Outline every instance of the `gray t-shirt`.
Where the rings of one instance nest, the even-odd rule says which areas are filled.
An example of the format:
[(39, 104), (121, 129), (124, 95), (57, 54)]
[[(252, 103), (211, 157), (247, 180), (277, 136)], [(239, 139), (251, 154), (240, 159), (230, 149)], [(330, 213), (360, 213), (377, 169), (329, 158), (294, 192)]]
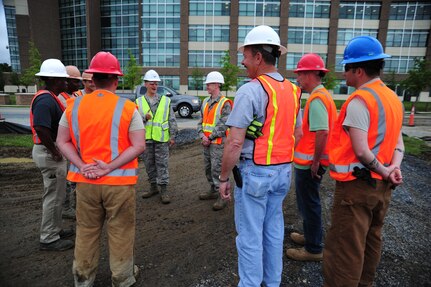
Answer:
[[(256, 78), (240, 87), (236, 93), (234, 101), (233, 109), (228, 118), (226, 125), (239, 128), (246, 129), (256, 116), (256, 120), (263, 123), (266, 116), (266, 109), (268, 101), (268, 96), (260, 83)], [(253, 154), (254, 142), (251, 140), (245, 139), (242, 151), (241, 156), (251, 159)], [(277, 72), (275, 73), (268, 73), (267, 75), (277, 80), (283, 80), (283, 76)], [(296, 127), (302, 126), (302, 117), (300, 112), (297, 116)]]

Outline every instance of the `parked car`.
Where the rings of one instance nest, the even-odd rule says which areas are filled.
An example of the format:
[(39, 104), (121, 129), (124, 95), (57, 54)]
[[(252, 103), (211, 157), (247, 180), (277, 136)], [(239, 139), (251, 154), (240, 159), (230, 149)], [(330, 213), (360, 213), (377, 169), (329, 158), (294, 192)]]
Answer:
[(115, 93), (115, 94), (121, 97), (128, 99), (133, 102), (135, 102), (136, 98), (136, 94), (134, 93), (118, 92)]
[[(158, 86), (157, 91), (158, 95), (165, 95), (171, 99), (171, 105), (174, 112), (178, 111), (179, 116), (183, 118), (191, 117), (192, 113), (200, 111), (201, 105), (202, 104), (199, 98), (195, 96), (181, 94), (176, 91), (175, 90), (165, 86)], [(141, 85), (136, 87), (136, 98), (143, 96), (147, 90), (145, 86)]]

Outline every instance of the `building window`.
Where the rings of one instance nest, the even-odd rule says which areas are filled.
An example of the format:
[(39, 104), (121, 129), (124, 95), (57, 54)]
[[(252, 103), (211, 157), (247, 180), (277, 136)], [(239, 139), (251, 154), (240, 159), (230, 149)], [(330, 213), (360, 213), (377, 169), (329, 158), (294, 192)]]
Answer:
[(188, 90), (192, 90), (203, 91), (204, 89), (204, 85), (205, 77), (202, 77), (202, 81), (198, 82), (196, 82), (194, 78), (192, 76), (188, 76)]
[(175, 90), (178, 90), (180, 86), (180, 81), (179, 76), (167, 75), (162, 75), (164, 76), (160, 76), (163, 87), (164, 86), (171, 88)]
[(7, 29), (8, 42), (8, 46), (10, 57), (12, 71), (16, 72), (20, 72), (21, 68), (20, 64), (19, 45), (17, 33), (16, 22), (16, 17), (15, 19), (16, 12), (15, 7), (11, 6), (4, 5), (5, 16)]
[(358, 2), (360, 1), (352, 2), (344, 2), (340, 2), (339, 15), (339, 19), (361, 19), (374, 20), (378, 20), (380, 16), (380, 12), (381, 4), (380, 2)]
[(142, 44), (143, 66), (169, 67), (180, 67), (180, 0), (153, 1), (149, 0), (143, 0), (142, 5), (143, 12), (142, 21)]
[(288, 44), (315, 44), (328, 45), (328, 38), (329, 28), (301, 27), (289, 27), (288, 32)]
[(290, 7), (289, 8), (289, 17), (304, 18), (330, 18), (330, 5), (331, 5), (330, 1), (322, 1), (308, 0), (302, 1), (294, 0), (289, 2)]
[(427, 47), (428, 34), (429, 34), (428, 30), (404, 30), (399, 29), (395, 30), (388, 30), (386, 44), (387, 47)]
[(431, 3), (415, 2), (393, 2), (391, 5), (389, 19), (392, 20), (431, 20)]
[(337, 45), (347, 45), (348, 42), (353, 38), (357, 36), (363, 35), (367, 35), (372, 37), (377, 38), (378, 33), (378, 29), (355, 29), (339, 28), (337, 34)]
[(129, 51), (139, 64), (139, 5), (138, 3), (126, 0), (119, 0), (113, 1), (105, 0), (101, 0), (100, 4), (101, 14), (101, 21), (102, 49), (111, 53), (117, 57), (123, 70), (127, 65), (129, 61)]
[(407, 74), (410, 69), (414, 68), (414, 63), (415, 59), (420, 57), (406, 56), (393, 56), (390, 58), (385, 59), (385, 64), (384, 71), (388, 73), (390, 72), (401, 73)]
[(221, 67), (221, 60), (225, 53), (225, 51), (221, 51), (203, 50), (205, 51), (199, 50), (191, 50), (189, 51), (188, 60), (188, 66), (191, 67)]
[(230, 28), (228, 25), (189, 25), (189, 41), (192, 42), (229, 42), (229, 38)]
[(344, 57), (345, 56), (341, 54), (337, 54), (336, 57), (335, 68), (335, 72), (344, 72), (344, 65), (340, 63), (343, 61)]
[(239, 16), (252, 16), (275, 17), (280, 17), (280, 1), (275, 1), (255, 0), (239, 0)]
[(347, 86), (346, 81), (344, 80), (342, 81), (340, 81), (338, 85), (334, 88), (334, 94), (349, 95), (355, 91), (355, 88)]
[(192, 16), (230, 16), (230, 1), (222, 0), (189, 0), (189, 15)]

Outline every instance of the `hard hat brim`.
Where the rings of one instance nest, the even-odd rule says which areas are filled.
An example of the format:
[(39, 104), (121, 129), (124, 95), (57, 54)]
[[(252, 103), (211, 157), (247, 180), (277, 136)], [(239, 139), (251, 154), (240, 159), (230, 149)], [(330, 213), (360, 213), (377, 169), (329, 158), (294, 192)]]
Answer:
[(240, 52), (243, 52), (245, 47), (247, 46), (256, 45), (270, 45), (279, 46), (281, 54), (282, 55), (287, 53), (287, 48), (281, 45), (270, 44), (266, 43), (257, 43), (257, 42), (255, 43), (243, 44), (240, 46), (239, 46), (237, 50)]
[(35, 76), (44, 77), (48, 77), (65, 78), (69, 78), (69, 75), (66, 73), (51, 73), (39, 72), (35, 74)]
[(117, 72), (109, 72), (103, 71), (96, 69), (88, 69), (83, 72), (92, 74), (96, 73), (103, 74), (110, 74), (119, 76), (123, 76), (123, 73)]
[(374, 56), (365, 56), (357, 58), (345, 59), (340, 62), (340, 64), (346, 64), (363, 62), (375, 60), (389, 58), (393, 56), (383, 53), (382, 53)]
[(316, 69), (308, 68), (297, 68), (299, 69), (295, 69), (294, 72), (295, 73), (305, 71), (321, 71), (326, 73), (330, 71), (329, 70), (325, 68)]

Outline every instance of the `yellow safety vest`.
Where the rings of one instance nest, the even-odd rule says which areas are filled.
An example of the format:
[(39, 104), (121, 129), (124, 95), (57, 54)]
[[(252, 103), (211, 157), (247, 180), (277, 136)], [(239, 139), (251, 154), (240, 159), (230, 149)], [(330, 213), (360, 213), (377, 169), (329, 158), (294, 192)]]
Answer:
[(146, 121), (145, 128), (146, 126), (146, 140), (152, 140), (160, 142), (168, 142), (170, 138), (169, 127), (170, 99), (165, 96), (161, 96), (161, 98), (154, 116), (151, 110), (149, 105), (144, 96), (142, 96), (135, 101), (138, 106), (140, 112), (141, 111), (144, 116), (149, 112), (151, 116), (151, 119)]

